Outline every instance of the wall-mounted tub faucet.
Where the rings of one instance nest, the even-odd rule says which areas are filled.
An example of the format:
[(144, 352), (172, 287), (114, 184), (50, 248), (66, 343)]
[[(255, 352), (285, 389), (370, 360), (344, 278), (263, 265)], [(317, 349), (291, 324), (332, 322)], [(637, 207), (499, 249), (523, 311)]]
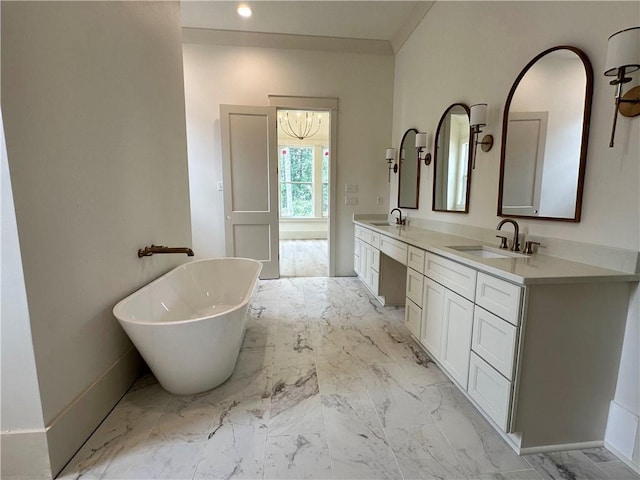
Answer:
[(393, 214), (394, 211), (398, 211), (399, 215), (396, 219), (396, 224), (399, 225), (405, 225), (406, 223), (406, 217), (403, 219), (401, 210), (399, 208), (395, 208), (391, 210), (390, 214)]
[(501, 230), (502, 226), (506, 223), (511, 223), (514, 227), (514, 235), (511, 250), (515, 252), (520, 251), (519, 238), (519, 227), (518, 223), (514, 220), (510, 219), (504, 219), (497, 225), (497, 230)]
[(191, 248), (183, 247), (171, 247), (151, 245), (152, 246), (147, 246), (143, 249), (138, 249), (138, 257), (141, 258), (145, 256), (150, 256), (154, 254), (184, 253), (189, 256), (194, 256), (194, 252)]

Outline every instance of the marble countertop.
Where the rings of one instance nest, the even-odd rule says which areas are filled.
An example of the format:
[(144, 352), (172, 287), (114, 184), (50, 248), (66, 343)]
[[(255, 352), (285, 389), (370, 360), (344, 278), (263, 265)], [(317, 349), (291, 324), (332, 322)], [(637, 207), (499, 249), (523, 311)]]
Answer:
[(411, 226), (383, 225), (380, 220), (370, 220), (360, 219), (353, 222), (392, 238), (469, 266), (481, 271), (521, 284), (578, 283), (612, 281), (625, 281), (632, 282), (640, 280), (640, 275), (612, 270), (536, 253), (531, 255), (505, 258), (483, 258), (450, 247), (479, 246), (496, 247), (481, 241), (426, 229), (421, 227)]

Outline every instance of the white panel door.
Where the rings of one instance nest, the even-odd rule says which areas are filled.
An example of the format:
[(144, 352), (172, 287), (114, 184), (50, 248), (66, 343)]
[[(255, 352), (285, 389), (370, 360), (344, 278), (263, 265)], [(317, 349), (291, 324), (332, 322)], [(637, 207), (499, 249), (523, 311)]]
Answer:
[(223, 163), (225, 228), (226, 256), (250, 258), (262, 261), (263, 268), (260, 279), (279, 278), (279, 240), (278, 205), (276, 107), (270, 107), (221, 105), (221, 135)]
[(425, 276), (423, 290), (422, 313), (423, 317), (422, 336), (421, 340), (424, 346), (435, 359), (440, 360), (440, 348), (442, 328), (445, 287)]
[(548, 118), (548, 112), (510, 112), (509, 117), (508, 133), (505, 149), (510, 161), (505, 163), (504, 177), (510, 179), (503, 185), (502, 212), (506, 214), (535, 216), (539, 214), (540, 202), (540, 194), (542, 186), (543, 168)]
[(447, 371), (460, 385), (463, 389), (467, 389), (472, 332), (474, 304), (465, 298), (447, 289), (444, 296), (444, 308), (440, 354), (440, 362)]

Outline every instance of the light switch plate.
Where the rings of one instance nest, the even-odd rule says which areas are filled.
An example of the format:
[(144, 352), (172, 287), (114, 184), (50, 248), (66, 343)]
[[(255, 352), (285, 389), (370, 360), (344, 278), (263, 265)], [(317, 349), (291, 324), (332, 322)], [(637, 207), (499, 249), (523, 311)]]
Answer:
[(345, 197), (345, 205), (357, 205), (358, 203), (358, 197), (346, 196)]

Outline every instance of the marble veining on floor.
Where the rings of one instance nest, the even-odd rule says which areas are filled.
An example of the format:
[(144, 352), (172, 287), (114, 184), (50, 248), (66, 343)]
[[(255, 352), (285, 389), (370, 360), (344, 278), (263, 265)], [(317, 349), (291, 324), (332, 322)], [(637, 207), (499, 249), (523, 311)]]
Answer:
[(174, 396), (164, 391), (151, 374), (139, 379), (62, 472), (59, 479), (477, 479), (485, 480), (598, 479), (640, 479), (605, 448), (518, 457), (411, 338), (403, 323), (404, 309), (379, 307), (355, 278), (288, 278), (261, 282), (251, 309), (247, 332), (234, 374), (227, 382), (210, 392), (189, 396)]

